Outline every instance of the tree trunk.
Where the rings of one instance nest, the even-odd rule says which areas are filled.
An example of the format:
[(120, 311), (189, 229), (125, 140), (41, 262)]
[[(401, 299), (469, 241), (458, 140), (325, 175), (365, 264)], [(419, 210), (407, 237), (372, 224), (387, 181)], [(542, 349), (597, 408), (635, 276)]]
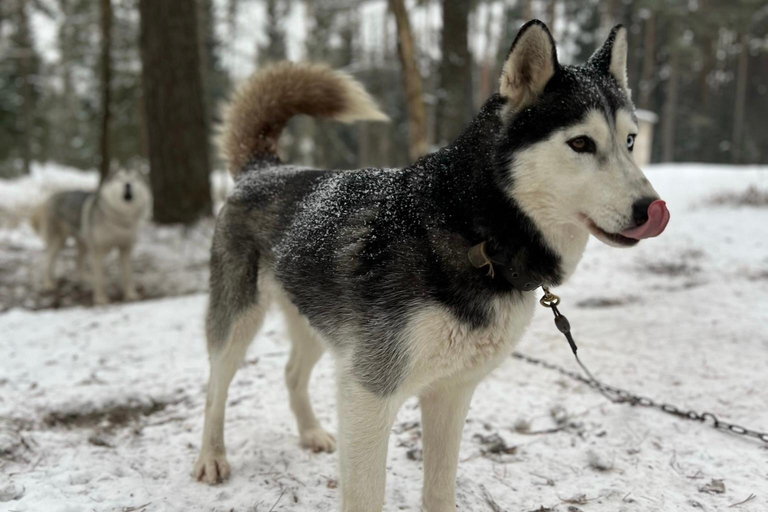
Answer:
[(485, 42), (484, 49), (481, 56), (481, 63), (479, 77), (478, 95), (476, 104), (482, 105), (495, 90), (496, 86), (496, 82), (494, 74), (495, 69), (494, 60), (494, 49), (491, 42), (492, 38), (492, 29), (494, 21), (492, 18), (492, 5), (486, 5), (486, 13), (484, 21), (484, 38)]
[(437, 141), (441, 146), (453, 141), (466, 127), (474, 115), (472, 88), (472, 58), (468, 45), (468, 24), (471, 2), (460, 0), (442, 0), (443, 22), (441, 45), (442, 55), (439, 71), (439, 85), (437, 97), (436, 133)]
[(31, 170), (32, 152), (33, 122), (34, 111), (33, 106), (34, 101), (33, 64), (34, 53), (28, 15), (25, 0), (17, 0), (18, 41), (22, 47), (19, 62), (20, 75), (22, 79), (21, 94), (23, 99), (19, 119), (19, 128), (21, 135), (21, 154), (24, 174), (30, 174)]
[(675, 134), (676, 114), (678, 98), (679, 64), (679, 50), (676, 46), (677, 42), (676, 39), (670, 47), (670, 59), (669, 63), (670, 71), (666, 87), (664, 105), (662, 116), (662, 161), (667, 162), (673, 162), (675, 153)]
[(402, 77), (406, 98), (408, 117), (409, 143), (409, 159), (414, 161), (427, 152), (426, 117), (425, 107), (422, 98), (422, 81), (416, 59), (413, 37), (407, 12), (403, 0), (390, 0), (390, 7), (395, 17), (398, 35), (398, 52), (402, 68)]
[(708, 81), (709, 76), (715, 68), (715, 51), (713, 37), (707, 34), (701, 37), (700, 50), (702, 54), (702, 67), (699, 74), (699, 98), (701, 105), (705, 108), (709, 106), (710, 100), (710, 87)]
[(159, 1), (155, 0), (140, 0), (142, 76), (150, 166), (150, 182), (153, 194), (155, 220), (159, 223), (191, 223), (203, 216), (211, 215), (209, 142), (200, 72), (199, 46), (197, 30), (196, 10), (194, 0)]
[(640, 84), (640, 94), (638, 104), (639, 108), (644, 109), (651, 109), (650, 99), (652, 88), (651, 82), (654, 74), (655, 50), (655, 13), (651, 12), (648, 19), (645, 21), (643, 49), (642, 74)]
[(748, 78), (749, 33), (742, 33), (740, 39), (741, 47), (738, 60), (738, 66), (736, 84), (736, 92), (734, 112), (734, 122), (732, 136), (732, 163), (736, 164), (741, 162), (742, 156), (745, 110), (747, 82)]
[(110, 56), (111, 48), (111, 37), (112, 13), (111, 0), (100, 0), (101, 59), (101, 117), (100, 152), (100, 178), (103, 182), (109, 173), (110, 165), (109, 131), (110, 123), (111, 67), (111, 60)]
[[(523, 17), (525, 23), (533, 19), (534, 17), (533, 15), (532, 0), (524, 0), (523, 5)], [(450, 1), (452, 0), (447, 0)]]
[(548, 26), (553, 38), (557, 39), (555, 28), (556, 18), (557, 0), (549, 0), (547, 11), (547, 20)]
[(604, 0), (600, 3), (602, 4), (601, 13), (601, 31), (606, 34), (616, 25), (618, 9), (616, 0)]

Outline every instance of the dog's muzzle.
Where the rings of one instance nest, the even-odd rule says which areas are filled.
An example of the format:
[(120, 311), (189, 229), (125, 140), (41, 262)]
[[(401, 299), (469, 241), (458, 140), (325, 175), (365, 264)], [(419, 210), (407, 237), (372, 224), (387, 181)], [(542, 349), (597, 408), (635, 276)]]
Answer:
[(130, 183), (126, 183), (123, 197), (125, 201), (130, 201), (134, 198), (133, 197), (132, 187)]

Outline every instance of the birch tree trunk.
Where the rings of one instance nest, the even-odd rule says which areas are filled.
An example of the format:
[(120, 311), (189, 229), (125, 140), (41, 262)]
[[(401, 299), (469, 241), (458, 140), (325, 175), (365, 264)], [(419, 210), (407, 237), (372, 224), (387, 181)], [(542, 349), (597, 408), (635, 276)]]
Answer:
[(409, 142), (409, 159), (414, 161), (427, 152), (426, 117), (426, 112), (422, 97), (422, 81), (417, 62), (412, 32), (407, 12), (403, 0), (390, 0), (390, 7), (395, 17), (398, 35), (398, 52), (402, 70), (402, 78), (405, 90), (408, 118)]

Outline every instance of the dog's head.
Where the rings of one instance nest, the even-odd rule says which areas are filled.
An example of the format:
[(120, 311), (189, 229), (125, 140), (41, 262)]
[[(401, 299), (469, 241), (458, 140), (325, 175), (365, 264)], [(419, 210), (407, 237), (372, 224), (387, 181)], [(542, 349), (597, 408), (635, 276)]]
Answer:
[(501, 180), (505, 189), (536, 222), (550, 225), (579, 224), (604, 243), (615, 246), (632, 246), (639, 240), (661, 234), (670, 218), (664, 203), (634, 161), (632, 152), (638, 131), (638, 124), (627, 83), (626, 67), (627, 53), (626, 29), (620, 26), (614, 28), (605, 42), (583, 66), (559, 65), (554, 41), (546, 26), (537, 20), (523, 26), (513, 44), (503, 68), (499, 93), (506, 101), (502, 114), (504, 125), (500, 151), (503, 163)]
[(113, 169), (101, 186), (100, 195), (106, 199), (110, 206), (128, 216), (139, 216), (146, 211), (150, 203), (150, 194), (145, 175), (139, 170), (133, 167), (129, 169), (119, 168)]

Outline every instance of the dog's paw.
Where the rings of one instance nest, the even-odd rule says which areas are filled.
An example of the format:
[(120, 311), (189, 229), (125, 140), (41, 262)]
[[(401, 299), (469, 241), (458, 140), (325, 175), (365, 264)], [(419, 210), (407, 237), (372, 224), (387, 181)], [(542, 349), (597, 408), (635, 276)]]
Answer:
[(196, 480), (212, 485), (225, 481), (230, 475), (230, 467), (224, 454), (217, 455), (211, 454), (201, 454), (195, 464), (193, 475)]
[(301, 434), (301, 445), (305, 448), (309, 449), (317, 453), (320, 452), (326, 452), (330, 453), (335, 451), (336, 447), (336, 442), (334, 437), (323, 429), (319, 427), (308, 430)]

